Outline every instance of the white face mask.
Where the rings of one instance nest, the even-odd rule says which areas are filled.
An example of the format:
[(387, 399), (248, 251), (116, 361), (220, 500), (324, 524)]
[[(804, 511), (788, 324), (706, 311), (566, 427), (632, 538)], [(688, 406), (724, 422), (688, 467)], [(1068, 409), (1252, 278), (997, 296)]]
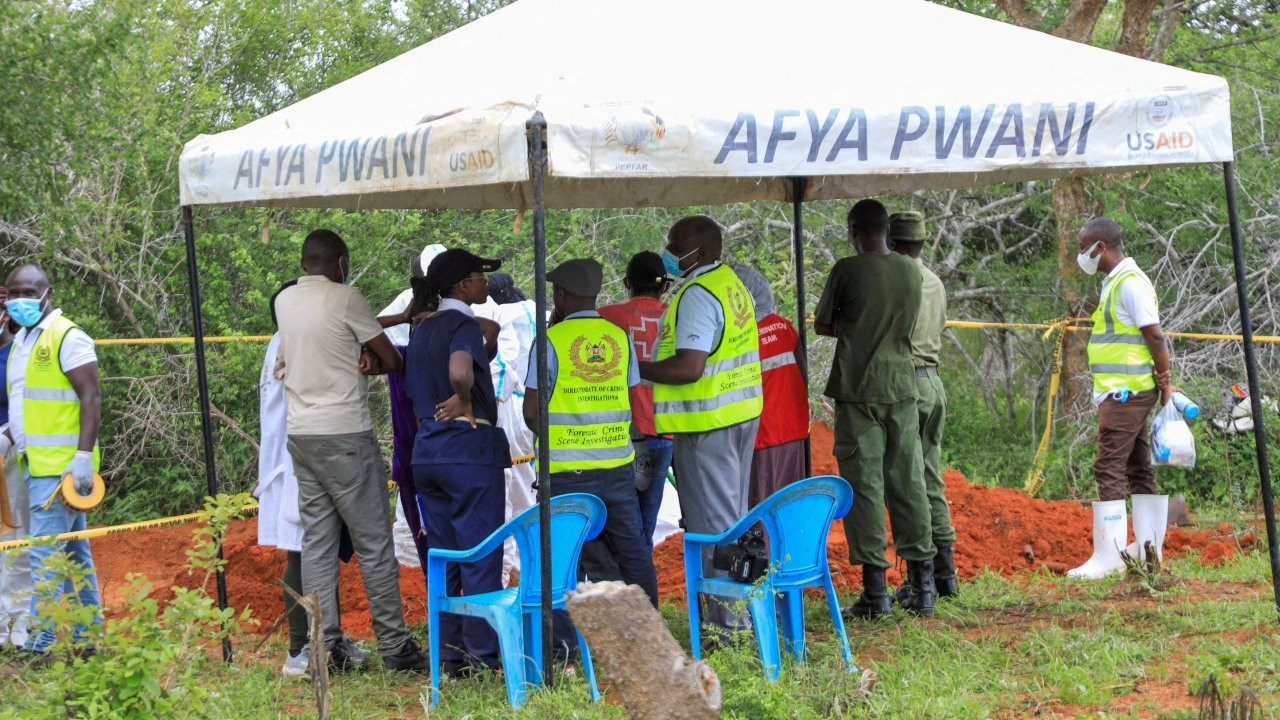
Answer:
[(1098, 241), (1077, 256), (1077, 262), (1082, 271), (1088, 275), (1092, 275), (1097, 274), (1102, 254), (1100, 251), (1096, 256), (1091, 256), (1094, 251), (1101, 248), (1102, 242)]

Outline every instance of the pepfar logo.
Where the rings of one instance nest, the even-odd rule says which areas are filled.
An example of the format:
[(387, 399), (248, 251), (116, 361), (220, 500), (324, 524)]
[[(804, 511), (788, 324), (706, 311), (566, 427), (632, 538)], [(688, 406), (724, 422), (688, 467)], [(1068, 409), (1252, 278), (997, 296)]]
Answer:
[(1134, 123), (1140, 127), (1134, 131), (1126, 134), (1126, 144), (1129, 151), (1134, 154), (1140, 154), (1189, 151), (1196, 146), (1196, 135), (1183, 123), (1176, 122), (1180, 113), (1178, 106), (1172, 97), (1164, 95), (1151, 98)]
[(1166, 125), (1174, 118), (1175, 108), (1174, 102), (1170, 96), (1157, 96), (1150, 101), (1146, 113), (1149, 124), (1155, 127), (1161, 127)]

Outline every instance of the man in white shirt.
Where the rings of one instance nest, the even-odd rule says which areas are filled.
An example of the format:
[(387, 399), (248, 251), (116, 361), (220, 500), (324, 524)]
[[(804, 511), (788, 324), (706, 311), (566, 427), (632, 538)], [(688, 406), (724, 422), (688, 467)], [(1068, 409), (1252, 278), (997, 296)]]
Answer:
[(1136, 559), (1142, 559), (1149, 542), (1158, 561), (1166, 526), (1168, 496), (1157, 494), (1148, 438), (1148, 418), (1158, 399), (1165, 406), (1175, 389), (1171, 382), (1170, 358), (1161, 327), (1155, 291), (1150, 279), (1124, 251), (1119, 225), (1107, 218), (1098, 216), (1081, 229), (1078, 263), (1085, 274), (1105, 273), (1088, 346), (1088, 357), (1094, 385), (1094, 401), (1098, 408), (1098, 452), (1093, 468), (1098, 483), (1099, 501), (1093, 504), (1093, 554), (1085, 564), (1068, 572), (1069, 576), (1096, 579), (1125, 569), (1120, 550), (1126, 543), (1128, 531), (1125, 501), (1126, 490), (1132, 496), (1136, 543), (1130, 549)]
[(277, 296), (275, 307), (279, 328), (287, 405), (288, 448), (298, 477), (299, 511), (303, 526), (302, 583), (304, 591), (319, 597), (324, 627), (324, 641), (336, 669), (360, 666), (358, 661), (343, 650), (335, 591), (338, 577), (337, 550), (342, 522), (347, 524), (360, 567), (384, 668), (424, 672), (430, 667), (405, 625), (399, 587), (399, 572), (393, 551), (385, 463), (372, 429), (366, 376), (400, 369), (404, 361), (386, 337), (365, 298), (346, 283), (350, 271), (348, 247), (332, 230), (315, 230), (302, 243), (302, 267), (307, 274)]
[[(77, 492), (87, 495), (92, 489), (99, 462), (97, 443), (100, 426), (101, 398), (97, 360), (92, 339), (54, 307), (53, 290), (44, 271), (37, 265), (21, 265), (8, 276), (6, 308), (10, 317), (22, 327), (15, 336), (6, 371), (10, 414), (8, 430), (0, 436), (0, 456), (7, 452), (11, 444), (25, 460), (31, 537), (43, 537), (87, 529), (85, 513), (71, 508), (59, 498), (59, 488), (65, 475), (71, 475)], [(58, 595), (75, 593), (82, 607), (100, 608), (99, 591), (88, 539), (33, 546), (29, 553), (33, 583), (40, 589), (42, 581), (51, 579), (45, 565), (52, 553), (62, 551), (85, 572), (84, 581), (77, 590), (68, 579), (54, 590)], [(31, 631), (24, 649), (43, 658), (55, 641), (54, 628), (40, 617), (40, 605), (47, 599), (34, 592), (31, 598)], [(86, 643), (86, 626), (75, 626), (73, 640), (81, 651), (92, 651)], [(101, 623), (100, 612), (94, 612), (92, 623)]]

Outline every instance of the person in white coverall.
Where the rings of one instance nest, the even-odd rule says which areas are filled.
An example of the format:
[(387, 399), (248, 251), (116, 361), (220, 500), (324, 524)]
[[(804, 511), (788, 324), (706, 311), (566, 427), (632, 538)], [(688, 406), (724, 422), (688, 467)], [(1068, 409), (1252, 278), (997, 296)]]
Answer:
[[(532, 463), (527, 460), (534, 452), (534, 437), (523, 420), (524, 379), (534, 334), (535, 303), (527, 299), (508, 273), (491, 273), (488, 277), (489, 296), (484, 304), (472, 306), (478, 317), (491, 319), (499, 325), (498, 352), (489, 365), (498, 406), (497, 427), (504, 429), (509, 441), (513, 466), (505, 470), (506, 490), (505, 520), (509, 520), (536, 502), (533, 486), (536, 476)], [(504, 547), (502, 580), (505, 587), (508, 583), (511, 571), (519, 567), (519, 555), (513, 540), (509, 538)]]
[[(402, 488), (398, 495), (393, 533), (396, 558), (401, 566), (419, 567), (427, 549), (426, 537), (407, 459), (412, 453), (416, 422), (402, 388), (403, 380), (389, 375), (388, 380), (392, 390), (394, 441), (392, 467), (393, 478)], [(407, 316), (412, 304), (414, 290), (410, 287), (401, 292), (391, 303), (378, 314), (378, 320), (393, 345), (403, 354), (408, 346), (412, 319)], [(411, 277), (422, 278), (433, 259), (446, 249), (441, 244), (429, 244), (411, 263)], [(401, 403), (407, 409), (406, 417), (414, 429), (395, 429)]]
[[(27, 643), (30, 612), (30, 594), (33, 587), (29, 557), (26, 547), (13, 550), (0, 552), (0, 651), (8, 645), (21, 649)], [(11, 509), (11, 524), (0, 518), (0, 543), (26, 538), (30, 523), (30, 512), (25, 474), (19, 467), (17, 450), (11, 446), (0, 458), (6, 480), (5, 487), (0, 487), (0, 492), (7, 490), (8, 503)], [(9, 319), (2, 305), (7, 296), (6, 288), (0, 284), (0, 374), (5, 369), (13, 338), (18, 326)], [(8, 423), (8, 398), (6, 393), (0, 392), (0, 436), (4, 433)]]

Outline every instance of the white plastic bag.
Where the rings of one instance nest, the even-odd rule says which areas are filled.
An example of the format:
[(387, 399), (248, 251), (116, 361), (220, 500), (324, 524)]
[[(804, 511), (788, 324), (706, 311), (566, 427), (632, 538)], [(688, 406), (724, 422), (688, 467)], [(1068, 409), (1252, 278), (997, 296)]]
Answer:
[(1195, 468), (1196, 454), (1194, 437), (1187, 423), (1171, 400), (1159, 411), (1152, 425), (1150, 448), (1152, 466)]

